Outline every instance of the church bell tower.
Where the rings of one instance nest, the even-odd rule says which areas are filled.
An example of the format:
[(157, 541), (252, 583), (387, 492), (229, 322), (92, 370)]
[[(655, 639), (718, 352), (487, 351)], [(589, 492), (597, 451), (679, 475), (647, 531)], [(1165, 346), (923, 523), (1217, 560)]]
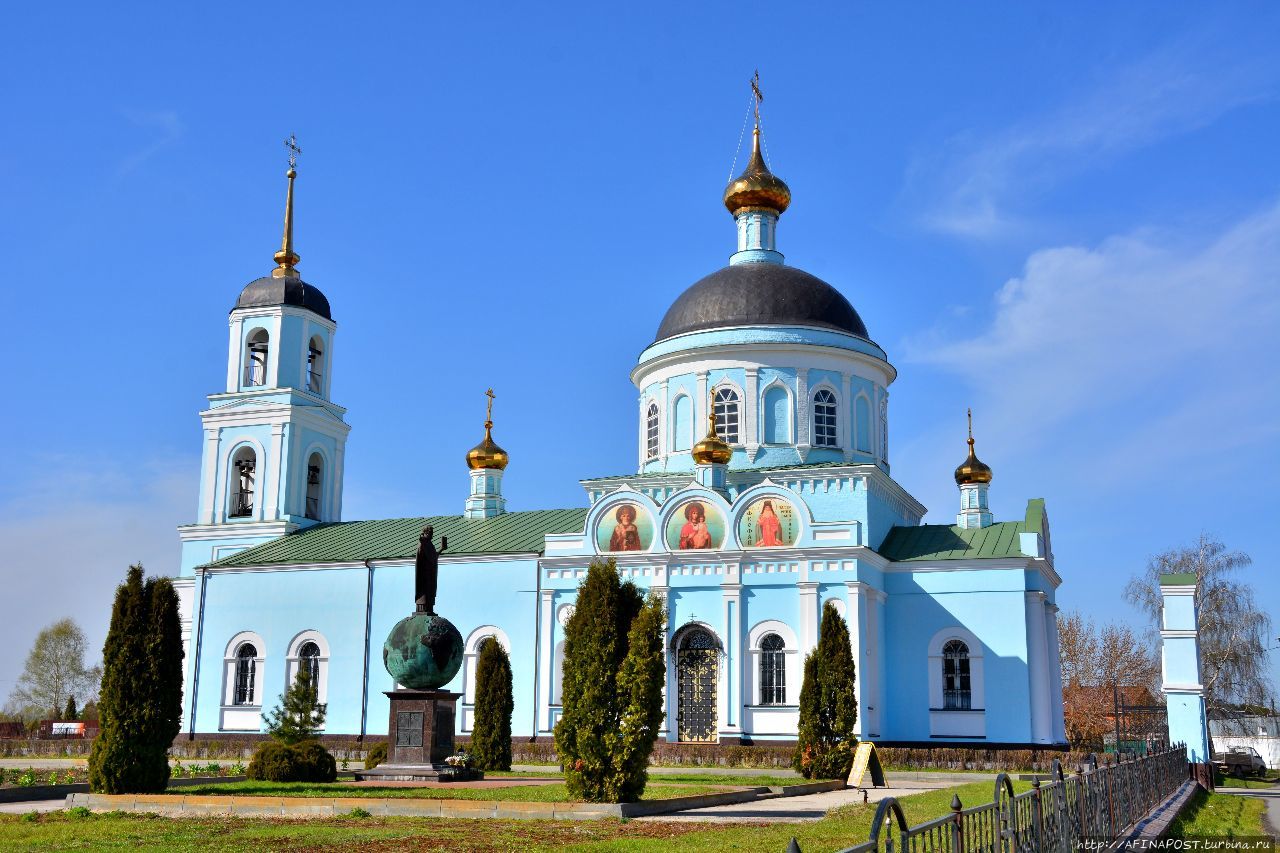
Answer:
[(341, 520), (343, 462), (348, 426), (344, 420), (345, 410), (330, 399), (336, 326), (327, 299), (319, 289), (303, 281), (296, 268), (300, 259), (293, 246), (294, 189), (298, 148), (291, 136), (282, 244), (270, 274), (246, 284), (230, 314), (225, 391), (209, 395), (209, 407), (201, 413), (204, 436), (197, 521), (180, 529), (183, 545), (182, 574), (190, 574), (193, 568), (308, 525)]

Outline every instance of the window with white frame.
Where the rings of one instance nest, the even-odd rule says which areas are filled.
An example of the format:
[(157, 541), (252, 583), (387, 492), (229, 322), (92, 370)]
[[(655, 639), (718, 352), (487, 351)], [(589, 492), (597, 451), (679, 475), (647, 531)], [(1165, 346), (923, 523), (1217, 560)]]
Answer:
[(717, 434), (721, 439), (730, 444), (739, 444), (740, 399), (736, 391), (728, 387), (721, 387), (715, 391), (714, 400), (714, 411)]
[(660, 422), (659, 409), (656, 403), (650, 403), (646, 413), (646, 458), (653, 458), (659, 455), (660, 442), (659, 437), (660, 432), (659, 427)]
[(837, 419), (837, 403), (835, 395), (829, 390), (821, 389), (814, 395), (813, 445), (824, 447), (838, 447)]
[(299, 650), (299, 673), (306, 672), (313, 689), (318, 687), (320, 676), (320, 648), (314, 641), (306, 641)]
[(942, 657), (943, 665), (943, 710), (970, 710), (972, 703), (971, 677), (968, 645), (961, 640), (953, 639), (944, 644)]
[(236, 660), (232, 704), (251, 706), (258, 704), (255, 700), (258, 650), (252, 643), (246, 642), (239, 645), (236, 654)]
[(777, 633), (769, 633), (760, 640), (760, 692), (759, 705), (786, 705), (786, 666), (785, 643)]

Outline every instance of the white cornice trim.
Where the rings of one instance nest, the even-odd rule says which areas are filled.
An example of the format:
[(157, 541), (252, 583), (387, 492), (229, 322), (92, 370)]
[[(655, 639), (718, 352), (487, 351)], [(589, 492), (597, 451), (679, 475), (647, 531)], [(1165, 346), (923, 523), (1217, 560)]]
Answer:
[[(643, 386), (643, 377), (660, 370), (692, 360), (701, 360), (718, 357), (727, 360), (742, 360), (741, 356), (750, 356), (753, 361), (765, 355), (786, 359), (798, 355), (811, 357), (818, 354), (863, 364), (879, 375), (880, 384), (886, 387), (897, 379), (897, 371), (888, 360), (854, 349), (825, 344), (771, 341), (773, 342), (704, 344), (691, 343), (689, 347), (651, 357), (638, 363), (629, 376), (638, 388)], [(736, 329), (750, 329), (754, 326), (716, 328), (715, 332), (730, 332)], [(831, 331), (814, 328), (814, 331)], [(884, 352), (878, 345), (871, 345)]]
[(251, 521), (214, 524), (194, 524), (182, 525), (177, 528), (182, 542), (220, 539), (229, 539), (239, 537), (255, 537), (264, 536), (279, 537), (300, 529), (301, 525), (290, 521), (275, 520), (255, 522)]
[(1160, 632), (1161, 639), (1182, 638), (1196, 638), (1198, 635), (1198, 631), (1193, 629), (1161, 629)]

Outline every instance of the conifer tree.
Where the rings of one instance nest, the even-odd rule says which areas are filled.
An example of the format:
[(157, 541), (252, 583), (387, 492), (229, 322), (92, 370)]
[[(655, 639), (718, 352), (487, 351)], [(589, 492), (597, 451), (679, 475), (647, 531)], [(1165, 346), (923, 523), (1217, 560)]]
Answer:
[(655, 596), (650, 596), (633, 622), (628, 637), (628, 651), (618, 676), (618, 689), (621, 706), (621, 721), (617, 731), (606, 734), (615, 762), (613, 771), (605, 782), (611, 799), (620, 802), (632, 802), (641, 799), (647, 782), (647, 765), (664, 716), (662, 690), (665, 682), (666, 664), (664, 643), (666, 614), (662, 602)]
[(794, 768), (808, 778), (841, 778), (849, 772), (855, 743), (854, 728), (857, 718), (857, 706), (855, 690), (855, 670), (847, 624), (831, 602), (824, 607), (818, 646), (806, 657), (800, 701), (800, 719), (796, 754), (793, 761)]
[[(634, 625), (646, 604), (635, 584), (620, 582), (614, 560), (592, 562), (579, 590), (574, 613), (565, 628), (562, 700), (562, 716), (555, 729), (556, 748), (565, 768), (566, 786), (573, 797), (592, 802), (616, 802), (635, 793), (634, 764), (626, 759), (644, 750), (643, 739), (656, 739), (657, 727), (648, 725), (650, 702), (645, 690), (661, 691), (662, 683), (649, 677), (650, 669), (638, 660), (631, 665), (626, 680), (619, 679), (627, 658)], [(642, 623), (648, 631), (661, 632), (661, 622), (650, 618)], [(624, 717), (635, 738), (623, 735)], [(662, 644), (660, 632), (654, 642)]]
[(78, 719), (79, 714), (73, 693), (68, 696), (67, 703), (62, 715), (62, 720), (73, 721)]
[(306, 666), (301, 666), (293, 683), (280, 698), (280, 704), (268, 714), (267, 731), (273, 738), (285, 744), (292, 745), (317, 738), (326, 717), (327, 704), (318, 702), (318, 687), (313, 684), (311, 670)]
[(144, 579), (141, 565), (130, 566), (124, 583), (117, 589), (110, 626), (103, 651), (103, 678), (98, 704), (100, 730), (90, 753), (89, 770), (91, 790), (102, 793), (159, 793), (166, 788), (169, 777), (168, 749), (180, 730), (183, 651), (178, 613), (178, 597), (167, 578)]
[(513, 688), (510, 661), (506, 651), (499, 642), (491, 637), (482, 642), (476, 672), (475, 719), (470, 751), (475, 761), (475, 766), (481, 770), (511, 770), (511, 720), (513, 709)]

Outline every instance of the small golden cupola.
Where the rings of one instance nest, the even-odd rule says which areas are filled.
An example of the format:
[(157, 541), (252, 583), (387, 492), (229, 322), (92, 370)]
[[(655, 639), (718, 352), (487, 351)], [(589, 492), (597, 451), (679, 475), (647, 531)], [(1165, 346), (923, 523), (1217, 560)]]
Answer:
[(493, 390), (489, 388), (485, 395), (489, 398), (485, 427), (486, 433), (484, 439), (477, 445), (468, 451), (466, 455), (466, 461), (469, 468), (474, 471), (479, 469), (502, 470), (507, 467), (509, 460), (509, 454), (494, 442), (491, 433), (493, 425), (492, 418), (492, 404), (495, 397)]
[(723, 465), (727, 464), (732, 457), (733, 452), (731, 446), (718, 436), (715, 412), (714, 397), (713, 391), (708, 401), (708, 434), (693, 446), (691, 453), (696, 463), (702, 465), (716, 464)]
[(754, 122), (752, 152), (745, 170), (736, 178), (731, 180), (724, 192), (723, 201), (729, 212), (735, 217), (744, 212), (770, 212), (776, 216), (784, 212), (790, 204), (791, 194), (788, 185), (770, 171), (764, 160), (761, 149), (760, 112), (759, 108), (763, 98), (759, 85), (759, 74), (757, 70), (750, 82), (754, 101)]
[(761, 151), (761, 135), (758, 122), (753, 131), (753, 146), (752, 153), (746, 168), (740, 176), (730, 182), (724, 192), (723, 201), (728, 211), (736, 217), (740, 212), (766, 210), (780, 215), (787, 209), (791, 200), (791, 193), (785, 182), (771, 172), (765, 163)]
[(955, 480), (957, 485), (988, 484), (992, 481), (992, 469), (976, 457), (974, 448), (975, 442), (972, 431), (972, 413), (970, 408), (967, 412), (968, 418), (968, 438), (969, 454), (965, 461), (955, 469)]

